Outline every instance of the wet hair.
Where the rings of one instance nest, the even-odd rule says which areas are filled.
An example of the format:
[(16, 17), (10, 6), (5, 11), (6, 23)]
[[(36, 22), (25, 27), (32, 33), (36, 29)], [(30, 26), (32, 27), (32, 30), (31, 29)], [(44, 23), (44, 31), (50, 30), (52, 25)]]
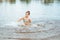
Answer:
[(30, 15), (30, 11), (25, 12), (29, 14), (27, 15)]

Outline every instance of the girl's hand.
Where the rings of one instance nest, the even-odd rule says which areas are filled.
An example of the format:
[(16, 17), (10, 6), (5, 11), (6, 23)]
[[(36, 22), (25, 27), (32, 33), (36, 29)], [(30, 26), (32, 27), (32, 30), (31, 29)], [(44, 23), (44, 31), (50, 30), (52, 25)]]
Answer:
[(20, 21), (15, 21), (18, 22)]
[(21, 19), (17, 20), (18, 23), (20, 21), (23, 20), (23, 18), (19, 18)]

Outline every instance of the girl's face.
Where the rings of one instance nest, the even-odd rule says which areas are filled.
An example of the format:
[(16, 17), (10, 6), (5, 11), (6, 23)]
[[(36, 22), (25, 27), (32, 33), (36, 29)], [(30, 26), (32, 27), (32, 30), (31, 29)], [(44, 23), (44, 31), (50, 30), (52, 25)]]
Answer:
[(29, 14), (27, 13), (24, 15), (29, 16)]

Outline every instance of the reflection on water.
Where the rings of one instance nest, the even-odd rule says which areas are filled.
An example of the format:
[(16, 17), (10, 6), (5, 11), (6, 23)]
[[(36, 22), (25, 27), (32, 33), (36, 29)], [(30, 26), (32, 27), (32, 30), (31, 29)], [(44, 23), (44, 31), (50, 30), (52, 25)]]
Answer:
[(29, 4), (31, 1), (32, 0), (19, 0), (23, 3)]
[(58, 0), (59, 1), (60, 3), (60, 0)]
[[(36, 1), (40, 1), (44, 4), (49, 5), (50, 3), (54, 3), (55, 0), (35, 0)], [(0, 4), (1, 3), (4, 1), (9, 2), (11, 4), (17, 3), (15, 2), (18, 0), (0, 0)], [(25, 3), (28, 4), (32, 1), (30, 0), (20, 0), (21, 3)], [(60, 2), (60, 0), (56, 0), (59, 4)]]
[(5, 0), (8, 2), (12, 4), (16, 3), (16, 0)]
[(0, 3), (2, 3), (2, 0), (0, 0)]
[[(32, 1), (30, 0), (20, 0), (20, 2), (28, 4)], [(5, 0), (8, 2), (12, 4), (16, 3), (17, 0)]]
[(43, 3), (49, 5), (49, 4), (54, 2), (54, 0), (41, 0), (42, 2)]
[(15, 3), (17, 1), (15, 0), (9, 0), (10, 3)]
[(59, 4), (60, 2), (60, 0), (56, 0), (58, 1)]

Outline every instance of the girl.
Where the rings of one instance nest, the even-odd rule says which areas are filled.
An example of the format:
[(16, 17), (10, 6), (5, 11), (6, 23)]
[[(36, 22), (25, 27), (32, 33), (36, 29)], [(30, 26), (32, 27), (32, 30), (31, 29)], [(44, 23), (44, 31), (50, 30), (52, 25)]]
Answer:
[(18, 22), (22, 20), (23, 20), (24, 23), (22, 24), (25, 26), (29, 26), (31, 24), (31, 20), (29, 16), (30, 16), (30, 11), (27, 11), (25, 14), (25, 16), (19, 19)]

